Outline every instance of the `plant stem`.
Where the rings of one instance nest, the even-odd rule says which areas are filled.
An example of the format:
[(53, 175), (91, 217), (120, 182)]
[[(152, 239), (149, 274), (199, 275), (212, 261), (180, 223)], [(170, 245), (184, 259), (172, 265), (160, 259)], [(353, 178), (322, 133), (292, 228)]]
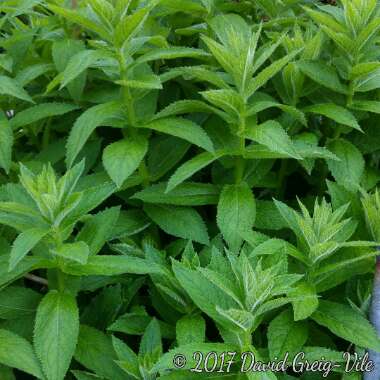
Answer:
[[(128, 116), (127, 114), (128, 121), (130, 126), (129, 131), (132, 137), (132, 138), (136, 136), (136, 132), (135, 128), (136, 124), (136, 117), (134, 105), (134, 101), (128, 86), (122, 86), (122, 96), (123, 100), (126, 105)], [(139, 174), (142, 180), (143, 187), (148, 187), (150, 182), (149, 179), (149, 173), (144, 159), (143, 159), (138, 169)], [(128, 80), (128, 75), (127, 70), (122, 53), (120, 53), (119, 56), (120, 72), (121, 80)], [(127, 132), (123, 131), (124, 138)]]
[(28, 273), (24, 275), (24, 279), (25, 278), (36, 283), (46, 286), (48, 286), (48, 281), (45, 279), (30, 273)]

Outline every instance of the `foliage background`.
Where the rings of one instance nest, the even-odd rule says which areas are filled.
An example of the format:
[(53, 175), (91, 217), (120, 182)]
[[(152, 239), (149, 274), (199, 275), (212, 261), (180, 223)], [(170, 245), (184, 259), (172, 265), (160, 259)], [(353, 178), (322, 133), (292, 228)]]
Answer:
[[(380, 340), (368, 320), (377, 245), (380, 238), (380, 200), (375, 190), (380, 179), (379, 162), (380, 66), (379, 62), (380, 10), (376, 0), (341, 0), (336, 3), (301, 0), (72, 0), (3, 0), (0, 4), (0, 224), (0, 379), (5, 380), (36, 378), (51, 380), (186, 379), (222, 377), (228, 379), (323, 379), (323, 373), (239, 373), (239, 361), (232, 366), (230, 374), (191, 373), (193, 352), (253, 352), (265, 362), (304, 350), (309, 360), (325, 359), (342, 363), (342, 352), (380, 352)], [(360, 372), (344, 373), (338, 367), (327, 378), (347, 380), (361, 379)], [(187, 354), (187, 368), (174, 371), (172, 361), (175, 353)]]

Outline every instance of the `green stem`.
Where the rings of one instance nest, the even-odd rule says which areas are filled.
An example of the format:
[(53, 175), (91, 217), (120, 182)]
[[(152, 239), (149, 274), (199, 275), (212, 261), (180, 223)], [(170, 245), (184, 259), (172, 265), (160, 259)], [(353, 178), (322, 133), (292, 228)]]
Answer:
[(241, 183), (244, 177), (245, 167), (246, 163), (244, 158), (243, 156), (245, 148), (245, 139), (244, 137), (240, 137), (240, 145), (239, 149), (241, 154), (240, 156), (236, 157), (235, 168), (235, 183), (237, 184)]
[[(135, 128), (136, 124), (136, 116), (133, 97), (128, 86), (122, 86), (122, 96), (123, 100), (126, 105), (128, 114), (127, 116), (130, 128), (127, 130), (129, 131), (123, 130), (123, 136), (126, 137), (128, 132), (129, 132), (133, 139), (136, 136), (137, 132)], [(145, 160), (142, 160), (138, 170), (140, 176), (142, 180), (143, 187), (148, 187), (150, 182), (149, 180), (150, 176), (146, 165)], [(128, 80), (128, 75), (127, 70), (122, 53), (120, 53), (119, 56), (120, 72), (121, 80)]]

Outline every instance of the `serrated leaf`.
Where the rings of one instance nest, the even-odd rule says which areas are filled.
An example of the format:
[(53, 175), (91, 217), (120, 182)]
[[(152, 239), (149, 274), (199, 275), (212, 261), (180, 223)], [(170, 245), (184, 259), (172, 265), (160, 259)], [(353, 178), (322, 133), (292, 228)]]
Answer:
[(27, 340), (8, 330), (0, 329), (0, 363), (10, 367), (15, 368), (28, 373), (40, 379), (44, 379), (44, 376), (40, 364), (31, 344)]
[(271, 120), (259, 125), (253, 126), (248, 130), (246, 134), (246, 138), (257, 142), (270, 148), (272, 152), (277, 152), (285, 154), (296, 159), (301, 160), (302, 158), (297, 152), (290, 138), (281, 125), (281, 124), (273, 120)]
[(289, 293), (289, 297), (297, 299), (292, 302), (294, 313), (294, 320), (297, 321), (305, 319), (309, 317), (318, 307), (319, 302), (315, 287), (308, 283), (303, 282), (296, 285), (294, 289)]
[(26, 256), (28, 252), (32, 250), (38, 243), (47, 233), (48, 231), (44, 229), (35, 228), (31, 228), (21, 233), (15, 240), (12, 246), (12, 249), (10, 254), (9, 263), (9, 270), (14, 269), (19, 262)]
[(190, 240), (204, 244), (209, 244), (209, 239), (207, 229), (205, 224), (201, 217), (196, 210), (186, 207), (180, 207), (164, 205), (154, 205), (148, 204), (144, 206), (144, 210), (148, 215), (162, 230), (171, 235)]
[(133, 195), (132, 198), (141, 200), (146, 203), (157, 203), (182, 206), (199, 206), (211, 204), (217, 204), (219, 196), (220, 189), (214, 185), (201, 183), (192, 183), (188, 182), (180, 185), (168, 192), (166, 192), (167, 183), (162, 183), (153, 185)]
[(68, 9), (50, 4), (49, 5), (49, 9), (56, 14), (61, 15), (69, 21), (80, 25), (87, 29), (96, 33), (106, 40), (112, 40), (110, 33), (100, 24), (93, 21), (75, 10)]
[(103, 52), (96, 50), (84, 50), (79, 52), (72, 57), (70, 59), (62, 75), (62, 79), (60, 87), (61, 89), (66, 86), (99, 60), (104, 58), (105, 54)]
[(178, 137), (194, 144), (210, 152), (214, 150), (212, 141), (201, 127), (195, 123), (189, 120), (180, 118), (166, 118), (153, 121), (147, 124), (141, 125), (141, 127)]
[(245, 182), (240, 183), (242, 184), (230, 185), (225, 185), (222, 191), (217, 208), (217, 224), (230, 248), (235, 252), (238, 250), (243, 240), (240, 235), (251, 230), (255, 222), (256, 214), (256, 207), (254, 195), (251, 190)]
[(89, 248), (87, 244), (82, 241), (74, 243), (66, 243), (58, 247), (52, 251), (53, 254), (68, 260), (78, 262), (81, 264), (86, 264), (89, 254)]
[(344, 339), (361, 347), (368, 348), (380, 352), (380, 339), (370, 322), (360, 314), (352, 309), (350, 306), (324, 300), (320, 300), (318, 310), (310, 317), (317, 323), (327, 328), (336, 335)]
[(76, 276), (85, 275), (114, 276), (126, 273), (139, 274), (146, 274), (153, 273), (162, 274), (163, 268), (159, 265), (137, 257), (104, 255), (96, 256), (90, 257), (85, 265), (79, 264), (66, 264), (64, 268), (63, 268), (65, 272)]
[(12, 160), (12, 149), (14, 140), (13, 135), (12, 129), (9, 123), (4, 114), (0, 113), (0, 165), (8, 174), (9, 172)]
[(301, 351), (303, 346), (306, 342), (308, 337), (308, 330), (306, 322), (294, 322), (291, 310), (285, 310), (271, 321), (269, 325), (267, 334), (268, 340), (269, 355), (272, 360), (276, 358), (284, 358), (286, 353), (291, 357)]
[(114, 361), (117, 360), (116, 352), (113, 347), (111, 338), (102, 332), (94, 328), (85, 325), (81, 325), (78, 340), (78, 342), (75, 353), (75, 360), (85, 367), (95, 372), (99, 376), (114, 380), (125, 380), (125, 374), (117, 365)]
[(142, 137), (130, 139), (124, 139), (107, 146), (103, 153), (103, 164), (107, 172), (116, 185), (120, 188), (126, 179), (138, 168), (148, 149), (148, 141)]
[(318, 114), (323, 115), (343, 125), (346, 125), (350, 127), (358, 130), (362, 132), (361, 128), (353, 114), (345, 108), (332, 103), (327, 103), (325, 104), (317, 104), (307, 107), (302, 110), (305, 112), (309, 112)]
[(203, 343), (205, 339), (206, 327), (205, 321), (202, 316), (198, 315), (189, 316), (185, 316), (178, 320), (176, 324), (176, 338), (178, 345), (182, 346), (182, 345), (199, 343)]
[(299, 51), (295, 51), (274, 62), (264, 69), (251, 80), (248, 85), (246, 93), (246, 97), (249, 97), (255, 93), (259, 89), (263, 86), (273, 77), (286, 65), (299, 53)]
[(33, 123), (43, 119), (55, 116), (59, 116), (73, 111), (74, 110), (78, 109), (78, 106), (70, 104), (60, 103), (42, 103), (26, 109), (16, 114), (10, 121), (11, 126), (13, 129), (17, 129)]
[(10, 286), (0, 291), (0, 319), (15, 319), (30, 315), (34, 315), (33, 314), (37, 308), (38, 304), (41, 299), (41, 295), (31, 289), (23, 287), (17, 286)]
[(341, 82), (334, 68), (325, 64), (324, 62), (316, 61), (303, 61), (297, 63), (298, 66), (304, 74), (319, 84), (332, 90), (342, 94), (347, 94), (347, 88)]
[(16, 80), (4, 75), (0, 75), (0, 94), (9, 96), (22, 100), (32, 103), (34, 103), (33, 99), (30, 96)]
[(177, 186), (183, 182), (197, 172), (223, 156), (226, 153), (223, 151), (218, 151), (213, 154), (208, 152), (202, 153), (194, 157), (179, 167), (171, 177), (168, 182), (166, 191), (168, 192), (172, 190)]
[(83, 113), (76, 121), (69, 135), (66, 148), (67, 148), (66, 161), (68, 167), (72, 166), (76, 157), (94, 130), (99, 126), (103, 124), (110, 119), (120, 117), (121, 105), (116, 102), (110, 102), (91, 107)]
[(101, 249), (114, 232), (115, 226), (120, 214), (120, 207), (113, 207), (98, 213), (94, 215), (86, 222), (77, 236), (76, 240), (85, 242), (88, 246), (89, 250), (89, 255), (93, 256), (97, 254)]
[(364, 159), (361, 153), (353, 144), (346, 140), (342, 139), (338, 139), (331, 142), (328, 146), (329, 150), (337, 156), (341, 161), (328, 160), (328, 166), (336, 181), (344, 186), (349, 190), (355, 190), (359, 184), (364, 172), (364, 166), (365, 164)]
[(75, 299), (72, 295), (55, 291), (50, 291), (43, 299), (40, 304), (37, 311), (34, 333), (34, 345), (38, 356), (41, 361), (44, 372), (48, 380), (63, 380), (68, 369), (76, 346), (79, 330), (79, 314)]
[(188, 57), (189, 58), (200, 58), (209, 56), (209, 54), (204, 51), (200, 49), (191, 48), (187, 47), (179, 47), (174, 47), (154, 49), (143, 55), (136, 60), (134, 64), (135, 65), (151, 61), (163, 60), (168, 59), (184, 58)]

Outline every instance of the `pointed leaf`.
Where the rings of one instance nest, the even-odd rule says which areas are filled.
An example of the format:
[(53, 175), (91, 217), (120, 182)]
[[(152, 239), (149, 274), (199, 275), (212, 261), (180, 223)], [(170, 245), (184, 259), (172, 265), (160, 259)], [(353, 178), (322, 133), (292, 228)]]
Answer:
[(148, 142), (145, 138), (142, 137), (138, 138), (121, 140), (111, 144), (106, 147), (103, 153), (103, 164), (107, 172), (116, 185), (120, 188), (125, 180), (138, 168), (148, 149)]
[(36, 318), (34, 333), (34, 343), (37, 354), (41, 361), (43, 369), (48, 380), (63, 380), (68, 369), (77, 343), (79, 328), (79, 314), (75, 299), (72, 295), (51, 290), (43, 299), (38, 308)]

